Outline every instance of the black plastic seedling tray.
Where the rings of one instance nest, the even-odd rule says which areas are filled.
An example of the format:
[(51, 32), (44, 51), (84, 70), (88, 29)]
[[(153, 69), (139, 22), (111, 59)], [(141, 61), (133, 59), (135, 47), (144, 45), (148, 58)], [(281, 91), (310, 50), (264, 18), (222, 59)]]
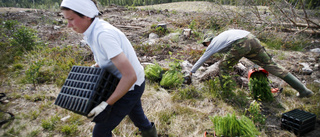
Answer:
[(104, 69), (95, 67), (73, 66), (67, 77), (64, 84), (61, 89), (61, 90), (56, 99), (55, 104), (61, 107), (82, 115), (87, 116), (91, 109), (98, 105), (101, 101), (106, 101), (113, 92), (118, 84), (119, 80), (118, 78)]
[(281, 128), (289, 131), (293, 131), (296, 135), (302, 135), (306, 133), (315, 129), (316, 121), (316, 115), (302, 110), (296, 109), (293, 110), (282, 114), (281, 123)]

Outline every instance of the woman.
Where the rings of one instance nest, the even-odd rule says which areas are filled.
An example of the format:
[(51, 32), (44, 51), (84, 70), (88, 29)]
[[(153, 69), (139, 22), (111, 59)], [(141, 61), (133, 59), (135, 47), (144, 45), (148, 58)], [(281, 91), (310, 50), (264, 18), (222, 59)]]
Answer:
[(99, 11), (96, 5), (95, 1), (87, 0), (63, 0), (61, 4), (61, 8), (64, 18), (68, 20), (68, 26), (78, 33), (84, 34), (84, 38), (92, 50), (96, 64), (93, 66), (104, 68), (116, 76), (120, 79), (119, 83), (113, 93), (105, 102), (101, 102), (99, 105), (92, 109), (88, 116), (96, 124), (93, 131), (93, 136), (96, 137), (112, 136), (111, 132), (122, 120), (127, 115), (140, 130), (143, 136), (153, 137), (157, 135), (156, 129), (153, 123), (149, 122), (143, 111), (141, 104), (141, 97), (143, 93), (145, 85), (145, 79), (144, 70), (140, 63), (130, 42), (122, 32), (107, 22), (98, 18)]

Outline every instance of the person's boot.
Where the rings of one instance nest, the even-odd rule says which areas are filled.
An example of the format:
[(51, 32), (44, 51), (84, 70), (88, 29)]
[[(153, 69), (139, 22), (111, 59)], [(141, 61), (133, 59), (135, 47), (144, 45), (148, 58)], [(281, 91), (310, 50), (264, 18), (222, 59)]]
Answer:
[(287, 73), (289, 74), (282, 79), (285, 81), (292, 87), (300, 93), (297, 93), (297, 96), (302, 98), (303, 97), (311, 97), (314, 93), (310, 90), (304, 85), (294, 76), (290, 73)]
[(142, 137), (157, 137), (157, 133), (156, 128), (153, 122), (151, 122), (152, 126), (152, 128), (148, 130), (141, 131), (141, 133)]

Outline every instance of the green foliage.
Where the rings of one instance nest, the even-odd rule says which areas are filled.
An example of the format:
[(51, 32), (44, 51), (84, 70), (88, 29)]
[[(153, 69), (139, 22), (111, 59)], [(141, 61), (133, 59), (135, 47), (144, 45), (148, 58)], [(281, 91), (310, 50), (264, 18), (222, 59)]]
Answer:
[(31, 62), (29, 69), (26, 72), (26, 77), (27, 81), (33, 83), (33, 85), (35, 88), (37, 83), (38, 83), (37, 81), (39, 74), (40, 67), (44, 64), (43, 63), (42, 61), (38, 62)]
[(172, 50), (171, 49), (170, 45), (166, 44), (165, 45), (163, 44), (157, 44), (153, 45), (145, 44), (147, 45), (142, 44), (140, 45), (138, 45), (134, 46), (135, 49), (137, 53), (140, 53), (140, 56), (155, 56), (160, 54), (163, 55), (169, 55), (168, 51)]
[(73, 135), (73, 136), (77, 134), (78, 130), (78, 126), (73, 124), (74, 125), (72, 125), (66, 124), (68, 125), (63, 125), (61, 128), (61, 132), (66, 135), (68, 136)]
[(38, 42), (38, 37), (37, 39), (36, 31), (23, 25), (20, 25), (17, 21), (11, 20), (7, 20), (0, 24), (0, 28), (1, 32), (0, 39), (1, 40), (0, 44), (0, 48), (2, 49), (0, 52), (0, 59), (2, 62), (0, 65), (1, 70), (6, 71), (2, 69), (5, 68), (10, 64), (13, 63), (22, 59), (22, 55), (28, 51), (32, 50), (36, 47), (42, 44)]
[(220, 83), (222, 90), (221, 96), (224, 98), (225, 97), (230, 98), (236, 95), (235, 94), (233, 91), (237, 88), (236, 87), (237, 85), (235, 81), (233, 79), (232, 81), (232, 76), (230, 75), (221, 75), (220, 78)]
[(202, 56), (205, 51), (205, 50), (191, 49), (192, 48), (188, 49), (185, 53), (189, 54), (187, 55), (190, 56), (190, 62), (196, 62), (197, 60), (198, 59)]
[(266, 120), (265, 114), (264, 116), (261, 112), (261, 108), (260, 106), (261, 104), (255, 100), (253, 100), (250, 104), (249, 109), (247, 109), (247, 111), (249, 114), (249, 116), (254, 123), (258, 125), (264, 125)]
[[(0, 43), (0, 48), (4, 50), (0, 50), (0, 60), (4, 61), (0, 65), (0, 75), (5, 74), (6, 70), (11, 63), (16, 63), (11, 67), (11, 71), (21, 70), (21, 73), (26, 67), (25, 73), (25, 77), (22, 77), (21, 82), (24, 83), (32, 83), (35, 88), (37, 84), (48, 82), (55, 82), (59, 86), (63, 84), (68, 73), (73, 65), (77, 63), (84, 63), (85, 59), (90, 55), (83, 53), (87, 51), (80, 50), (76, 47), (68, 46), (55, 47), (53, 48), (45, 47), (43, 43), (38, 41), (39, 39), (36, 34), (37, 32), (34, 30), (25, 26), (21, 25), (16, 21), (9, 20), (3, 22), (0, 26), (1, 32), (0, 39), (2, 40)], [(29, 65), (27, 66), (22, 65), (21, 62), (26, 62), (24, 61), (28, 59)], [(21, 76), (20, 71), (16, 72), (16, 76)]]
[(160, 65), (156, 62), (154, 63), (156, 64), (150, 64), (145, 67), (145, 72), (146, 78), (152, 81), (157, 82), (161, 80), (161, 74), (163, 70)]
[(41, 48), (28, 52), (27, 57), (28, 60), (34, 60), (30, 63), (30, 67), (28, 69), (28, 73), (26, 73), (26, 81), (22, 81), (27, 83), (33, 81), (37, 84), (45, 83), (48, 82), (52, 82), (59, 86), (62, 86), (69, 72), (73, 65), (81, 64), (85, 64), (84, 60), (88, 55), (85, 54), (86, 52), (74, 46), (62, 46), (64, 47), (59, 47), (49, 48), (47, 47)]
[(205, 85), (208, 85), (204, 87), (207, 89), (205, 90), (209, 92), (209, 96), (207, 97), (215, 98), (219, 97), (220, 99), (221, 95), (220, 97), (221, 86), (217, 86), (220, 85), (220, 82), (218, 77), (217, 76), (214, 80), (212, 79), (211, 79), (207, 81), (205, 81)]
[(171, 118), (174, 118), (175, 114), (169, 110), (164, 110), (162, 111), (161, 111), (157, 113), (159, 120), (163, 125), (170, 124), (171, 120)]
[(286, 86), (281, 94), (284, 96), (288, 97), (292, 97), (296, 95), (296, 91), (293, 89), (289, 87), (288, 89)]
[(268, 101), (273, 101), (274, 99), (273, 94), (272, 96), (271, 90), (270, 83), (266, 75), (262, 72), (255, 72), (253, 73), (252, 73), (248, 84), (249, 86), (249, 88), (252, 93), (253, 98), (257, 100)]
[(33, 94), (31, 95), (25, 94), (24, 97), (26, 100), (33, 101), (33, 102), (40, 101), (45, 99), (45, 95), (37, 93), (38, 94)]
[(232, 115), (228, 114), (228, 115), (224, 117), (220, 116), (210, 117), (211, 120), (214, 125), (214, 130), (218, 136), (228, 136), (232, 137), (239, 136), (254, 137), (260, 134), (253, 123), (250, 119), (244, 116), (241, 116), (241, 118), (237, 118), (235, 114), (233, 113)]
[(296, 51), (302, 51), (306, 46), (307, 45), (309, 44), (309, 41), (303, 40), (303, 38), (300, 40), (294, 40), (285, 42), (282, 47), (284, 49), (288, 49)]
[(302, 51), (309, 43), (310, 45), (310, 38), (307, 38), (309, 37), (302, 34), (289, 37), (283, 38), (283, 36), (280, 36), (274, 33), (264, 32), (262, 32), (257, 36), (262, 43), (262, 45), (271, 49), (281, 50), (285, 50)]
[(55, 129), (57, 123), (60, 119), (60, 117), (56, 115), (54, 116), (53, 116), (46, 120), (42, 120), (41, 125), (43, 129), (51, 131)]
[(30, 28), (28, 28), (24, 26), (21, 26), (13, 33), (11, 41), (12, 46), (18, 46), (21, 50), (26, 51), (32, 50), (36, 44), (35, 43), (37, 38), (36, 31)]
[(27, 137), (37, 137), (41, 132), (41, 130), (37, 129), (35, 130), (34, 130), (27, 134)]
[(3, 135), (4, 137), (15, 136), (20, 136), (20, 131), (14, 127), (11, 128), (4, 133)]
[(169, 30), (164, 28), (160, 26), (158, 26), (154, 24), (152, 25), (151, 26), (151, 30), (150, 28), (149, 33), (154, 33), (160, 36), (160, 37), (165, 35), (169, 33)]
[(215, 18), (216, 17), (211, 17), (207, 22), (207, 26), (206, 24), (205, 28), (215, 30), (220, 30), (225, 24), (223, 21), (223, 20)]
[(183, 78), (183, 74), (180, 72), (176, 70), (169, 70), (164, 73), (160, 82), (160, 85), (166, 88), (173, 88), (181, 85), (182, 84), (184, 79)]
[[(174, 59), (174, 61), (169, 63), (169, 70), (164, 73), (160, 82), (160, 85), (166, 88), (172, 88), (176, 87), (181, 86), (184, 80), (183, 75), (181, 72), (180, 60), (172, 58), (170, 59)], [(173, 53), (169, 52), (170, 55)]]
[(33, 112), (32, 110), (30, 116), (32, 120), (34, 120), (40, 115), (40, 111), (34, 110)]
[(202, 96), (201, 92), (194, 86), (190, 85), (192, 86), (188, 86), (185, 88), (180, 88), (178, 91), (178, 92), (180, 99), (192, 99), (201, 98)]
[(197, 29), (195, 28), (196, 24), (195, 19), (194, 21), (193, 19), (189, 25), (189, 28), (192, 30)]
[(14, 64), (12, 67), (12, 71), (22, 70), (24, 68), (23, 64), (17, 63), (18, 64)]

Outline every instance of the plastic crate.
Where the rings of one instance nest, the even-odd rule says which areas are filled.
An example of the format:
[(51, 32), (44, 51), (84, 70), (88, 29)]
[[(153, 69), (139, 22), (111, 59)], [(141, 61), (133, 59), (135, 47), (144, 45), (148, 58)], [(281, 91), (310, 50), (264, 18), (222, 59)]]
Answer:
[(119, 79), (115, 76), (104, 69), (95, 67), (73, 66), (62, 88), (55, 101), (55, 105), (57, 105), (61, 107), (82, 115), (86, 116), (93, 108), (103, 101), (106, 101), (114, 91), (117, 85), (118, 85)]
[(281, 123), (281, 128), (289, 131), (293, 131), (296, 135), (302, 135), (306, 133), (315, 129), (316, 121), (316, 115), (302, 110), (296, 109), (293, 110), (282, 114)]

